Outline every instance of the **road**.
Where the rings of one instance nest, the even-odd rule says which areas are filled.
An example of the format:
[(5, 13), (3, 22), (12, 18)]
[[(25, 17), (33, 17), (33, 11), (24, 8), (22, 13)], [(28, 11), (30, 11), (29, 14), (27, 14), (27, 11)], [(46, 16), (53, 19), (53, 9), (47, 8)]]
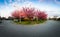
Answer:
[(32, 25), (18, 25), (13, 22), (14, 21), (7, 20), (3, 20), (1, 24), (0, 25), (0, 37), (59, 37), (60, 35), (60, 21), (57, 21), (49, 20), (42, 24)]

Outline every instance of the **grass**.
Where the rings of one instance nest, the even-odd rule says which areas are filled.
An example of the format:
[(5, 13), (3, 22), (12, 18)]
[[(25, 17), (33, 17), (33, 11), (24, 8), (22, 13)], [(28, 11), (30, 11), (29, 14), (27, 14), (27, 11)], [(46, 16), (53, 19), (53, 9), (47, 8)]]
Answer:
[(33, 21), (22, 21), (20, 22), (14, 21), (15, 23), (25, 25), (31, 25), (32, 23), (32, 25), (36, 24), (40, 24), (46, 21), (47, 20), (41, 20), (35, 21), (37, 20)]

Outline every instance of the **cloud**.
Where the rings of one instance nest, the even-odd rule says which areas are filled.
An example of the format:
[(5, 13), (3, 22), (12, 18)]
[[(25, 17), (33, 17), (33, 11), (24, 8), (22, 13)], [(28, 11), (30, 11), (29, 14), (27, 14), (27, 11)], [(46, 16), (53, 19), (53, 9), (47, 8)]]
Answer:
[[(15, 2), (12, 2), (11, 0), (9, 2), (12, 2), (12, 3), (9, 3), (9, 4), (5, 1), (5, 5), (1, 5), (1, 8), (0, 8), (0, 13), (2, 17), (8, 17), (8, 16), (11, 16), (12, 11), (13, 12), (15, 10), (24, 6), (27, 6), (27, 7), (34, 7), (41, 10), (41, 11), (46, 11), (47, 14), (48, 14), (48, 16), (54, 16), (54, 15), (60, 16), (60, 8), (54, 6), (47, 5), (46, 4), (45, 5), (41, 3), (41, 4), (38, 3), (38, 4), (29, 1), (26, 1), (27, 0), (23, 1), (23, 3), (20, 2), (20, 3), (16, 2), (17, 0), (15, 0)], [(18, 1), (19, 1), (19, 0)], [(21, 1), (21, 0), (20, 1)]]
[(15, 8), (11, 6), (11, 7), (6, 6), (2, 6), (4, 7), (0, 9), (1, 16), (3, 17), (7, 17), (11, 15), (11, 12), (15, 10)]
[[(23, 6), (27, 6), (25, 5), (29, 6), (29, 4), (31, 4), (32, 4), (32, 2), (27, 1), (22, 4), (17, 2), (10, 3), (8, 4), (5, 0), (5, 5), (1, 5), (0, 12), (0, 13), (2, 17), (6, 17), (11, 16), (11, 14), (14, 10), (18, 9)], [(10, 2), (12, 2), (11, 0)], [(30, 3), (28, 4), (28, 2)]]
[(41, 2), (45, 1), (47, 0), (37, 0)]
[(60, 0), (54, 0), (55, 3), (60, 4)]
[(60, 8), (58, 7), (47, 5), (43, 5), (39, 4), (41, 5), (36, 5), (34, 6), (42, 11), (45, 11), (48, 15), (49, 16), (60, 16)]

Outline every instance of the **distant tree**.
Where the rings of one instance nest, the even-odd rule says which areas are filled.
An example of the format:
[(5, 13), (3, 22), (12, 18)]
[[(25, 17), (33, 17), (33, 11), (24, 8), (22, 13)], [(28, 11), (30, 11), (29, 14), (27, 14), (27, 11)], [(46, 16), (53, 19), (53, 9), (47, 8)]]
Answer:
[(60, 18), (56, 19), (60, 21)]
[(0, 15), (0, 19), (1, 21), (1, 17)]
[(2, 23), (1, 16), (0, 17), (0, 23)]
[(48, 19), (51, 20), (53, 19), (49, 17)]
[(57, 20), (57, 17), (59, 16), (53, 16), (53, 20)]
[(10, 16), (6, 19), (9, 20), (13, 20), (13, 17)]
[(0, 15), (0, 20), (2, 20), (1, 17)]
[(6, 20), (6, 17), (3, 17), (0, 19), (5, 20)]

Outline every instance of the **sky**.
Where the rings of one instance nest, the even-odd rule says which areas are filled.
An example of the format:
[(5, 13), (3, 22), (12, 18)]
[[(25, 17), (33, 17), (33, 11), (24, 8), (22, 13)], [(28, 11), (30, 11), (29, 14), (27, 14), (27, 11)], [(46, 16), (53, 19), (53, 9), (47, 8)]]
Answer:
[(49, 16), (60, 16), (60, 0), (0, 0), (0, 16), (2, 17), (6, 17), (11, 16), (11, 13), (17, 9), (19, 9), (19, 8), (27, 6), (28, 7), (35, 7), (36, 9), (40, 9), (41, 11), (45, 11), (48, 15)]

